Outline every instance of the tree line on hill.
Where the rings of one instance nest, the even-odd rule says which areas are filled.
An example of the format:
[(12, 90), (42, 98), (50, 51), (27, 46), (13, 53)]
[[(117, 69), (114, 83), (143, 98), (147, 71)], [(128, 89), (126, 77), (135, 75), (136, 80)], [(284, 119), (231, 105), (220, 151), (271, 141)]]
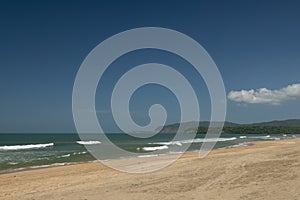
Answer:
[[(247, 124), (239, 124), (225, 121), (222, 133), (227, 133), (250, 134), (300, 134), (300, 119), (292, 119), (290, 120), (274, 121), (257, 123)], [(192, 122), (188, 122), (180, 124), (179, 123), (163, 126), (165, 127), (160, 127), (161, 131), (159, 132), (164, 133), (176, 133), (178, 129), (179, 125), (180, 125), (185, 128), (184, 129), (186, 133), (193, 132), (202, 133), (206, 133), (208, 128), (209, 122), (205, 121), (206, 122), (202, 122), (196, 123), (200, 125), (197, 127), (194, 126), (195, 122), (191, 123)]]

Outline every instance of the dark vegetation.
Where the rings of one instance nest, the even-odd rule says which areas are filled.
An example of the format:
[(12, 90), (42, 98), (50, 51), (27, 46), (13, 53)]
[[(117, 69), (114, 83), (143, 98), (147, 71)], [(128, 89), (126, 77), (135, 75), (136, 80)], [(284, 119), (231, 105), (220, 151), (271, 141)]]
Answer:
[[(289, 119), (291, 120), (278, 121), (274, 121), (258, 123), (248, 124), (240, 124), (229, 122), (225, 122), (224, 127), (222, 132), (225, 133), (251, 134), (300, 134), (300, 119)], [(198, 127), (194, 126), (195, 123), (194, 123), (187, 122), (182, 124), (186, 133), (191, 132), (195, 132), (197, 129), (197, 133), (206, 133), (208, 128), (209, 122), (200, 122)], [(160, 132), (163, 133), (176, 133), (178, 129), (179, 125), (179, 123), (175, 123), (177, 124), (173, 124), (165, 126), (164, 126)]]

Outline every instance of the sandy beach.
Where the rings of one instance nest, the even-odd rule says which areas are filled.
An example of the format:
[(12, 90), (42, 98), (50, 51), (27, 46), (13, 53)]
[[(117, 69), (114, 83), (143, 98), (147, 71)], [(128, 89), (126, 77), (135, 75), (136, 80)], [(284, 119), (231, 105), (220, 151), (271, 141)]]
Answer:
[[(143, 174), (133, 174), (123, 173), (109, 168), (99, 163), (88, 163), (56, 167), (17, 172), (0, 175), (0, 199), (93, 199), (118, 200), (162, 199), (166, 200), (177, 199), (268, 199), (300, 199), (300, 139), (275, 141), (259, 142), (247, 147), (214, 150), (204, 159), (198, 159), (198, 153), (187, 153), (170, 166), (155, 172)], [(138, 165), (127, 166), (133, 168), (142, 165), (146, 166), (150, 163), (161, 162), (169, 156), (161, 156), (149, 158), (136, 158)], [(124, 161), (114, 161), (124, 165)]]

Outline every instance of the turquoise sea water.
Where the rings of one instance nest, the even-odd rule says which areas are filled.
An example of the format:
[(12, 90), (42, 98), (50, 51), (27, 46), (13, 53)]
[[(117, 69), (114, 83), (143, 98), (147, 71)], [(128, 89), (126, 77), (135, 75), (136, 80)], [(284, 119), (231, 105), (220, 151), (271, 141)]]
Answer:
[[(14, 170), (18, 170), (30, 168), (36, 168), (45, 167), (53, 165), (61, 165), (79, 162), (93, 161), (96, 159), (86, 150), (85, 145), (105, 145), (104, 143), (98, 140), (81, 141), (77, 134), (0, 134), (0, 172), (5, 172)], [(191, 145), (188, 150), (191, 151), (195, 151), (199, 150), (203, 142), (204, 134), (198, 134), (194, 140), (185, 140), (173, 142), (169, 142), (173, 139), (174, 134), (158, 134), (154, 137), (146, 139), (135, 139), (124, 134), (107, 134), (111, 141), (121, 148), (128, 151), (139, 153), (151, 152), (154, 154), (159, 150), (163, 150), (163, 154), (176, 153), (180, 152), (171, 152), (171, 146), (176, 146)], [(248, 145), (255, 141), (278, 140), (300, 137), (300, 135), (285, 135), (281, 134), (271, 135), (266, 134), (262, 135), (246, 134), (222, 134), (220, 138), (213, 139), (217, 142), (214, 148), (230, 148)], [(121, 157), (121, 155), (117, 155), (111, 152), (104, 152), (105, 159), (117, 159)]]

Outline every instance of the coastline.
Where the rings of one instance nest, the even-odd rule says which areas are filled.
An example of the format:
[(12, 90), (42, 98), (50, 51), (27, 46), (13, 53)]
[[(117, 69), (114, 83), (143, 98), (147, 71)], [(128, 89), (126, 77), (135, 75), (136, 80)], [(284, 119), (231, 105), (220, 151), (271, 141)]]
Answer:
[[(176, 199), (182, 197), (190, 199), (216, 199), (220, 198), (227, 199), (250, 199), (254, 198), (263, 199), (279, 199), (286, 195), (284, 199), (300, 199), (300, 193), (297, 189), (300, 185), (300, 138), (286, 140), (253, 142), (253, 145), (234, 148), (214, 149), (205, 159), (198, 159), (198, 152), (187, 152), (173, 164), (159, 171), (143, 174), (127, 174), (109, 168), (98, 162), (79, 163), (61, 166), (50, 167), (26, 170), (0, 174), (1, 181), (0, 185), (1, 191), (0, 199), (55, 199), (59, 197), (65, 199), (97, 199), (101, 198), (106, 199), (152, 199), (161, 198), (163, 194), (166, 199)], [(129, 158), (139, 164), (145, 165), (162, 160), (169, 158), (173, 155), (162, 155), (157, 157), (139, 158)], [(128, 159), (112, 160), (117, 164), (127, 164)], [(278, 189), (284, 189), (287, 191), (278, 193)], [(157, 195), (152, 193), (158, 191)]]
[[(87, 152), (81, 143), (79, 143), (77, 138), (67, 136), (63, 136), (63, 143), (61, 138), (53, 138), (49, 139), (49, 135), (47, 136), (42, 135), (37, 142), (31, 144), (31, 141), (23, 141), (24, 145), (11, 145), (5, 146), (6, 142), (4, 142), (0, 148), (11, 150), (14, 148), (18, 151), (0, 151), (1, 155), (1, 159), (6, 161), (0, 167), (0, 174), (12, 173), (20, 171), (35, 170), (41, 168), (46, 168), (59, 166), (72, 165), (82, 163), (97, 162), (93, 156)], [(300, 134), (298, 137), (294, 135), (289, 136), (285, 135), (249, 135), (233, 134), (227, 135), (226, 136), (215, 139), (218, 143), (214, 146), (214, 150), (218, 149), (237, 148), (251, 145), (257, 141), (282, 140), (300, 138)], [(129, 157), (115, 156), (108, 154), (104, 161), (120, 160), (135, 158), (168, 155), (177, 156), (182, 154), (180, 150), (168, 150), (171, 145), (180, 145), (178, 146), (192, 141), (186, 140), (178, 141), (178, 143), (160, 142), (167, 139), (163, 137), (156, 141), (146, 142), (143, 144), (138, 142), (131, 146), (139, 152), (141, 148), (145, 151), (153, 150), (163, 148), (167, 149), (166, 152), (156, 152), (154, 151), (152, 155), (137, 155)], [(186, 153), (195, 152), (199, 152), (201, 143), (204, 139), (203, 135), (201, 135), (195, 139), (191, 145), (191, 148), (186, 151)], [(32, 156), (21, 149), (22, 148), (29, 148), (29, 147), (35, 150)], [(117, 134), (117, 139), (124, 143), (128, 142)], [(42, 148), (51, 141), (51, 148)], [(16, 137), (12, 138), (8, 138), (4, 137), (2, 141), (9, 141)], [(61, 143), (65, 144), (63, 148), (61, 148)], [(89, 140), (87, 145), (91, 145)], [(19, 136), (23, 138), (23, 135)]]

